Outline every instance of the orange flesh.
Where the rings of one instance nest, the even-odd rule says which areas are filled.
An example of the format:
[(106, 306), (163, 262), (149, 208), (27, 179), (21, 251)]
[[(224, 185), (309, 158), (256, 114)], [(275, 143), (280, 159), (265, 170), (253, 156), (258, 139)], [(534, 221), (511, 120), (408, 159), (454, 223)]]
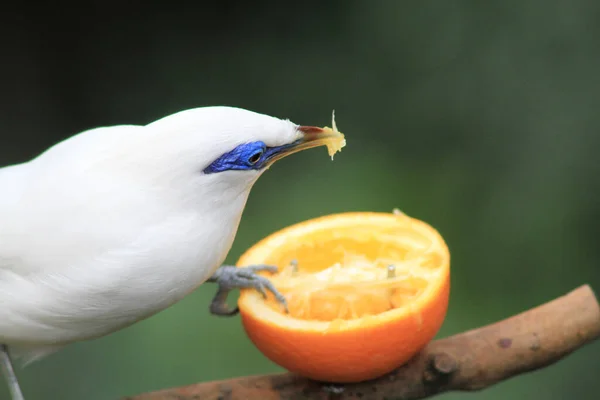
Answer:
[[(273, 283), (287, 299), (290, 316), (298, 319), (329, 321), (337, 319), (355, 319), (370, 315), (375, 315), (401, 306), (420, 294), (428, 283), (428, 277), (433, 273), (426, 266), (435, 253), (419, 255), (410, 259), (382, 256), (372, 259), (348, 250), (350, 243), (339, 244), (337, 248), (344, 253), (342, 261), (320, 271), (309, 270), (310, 264), (295, 267), (290, 264), (278, 274), (270, 278)], [(268, 304), (280, 311), (280, 306), (272, 297)], [(394, 275), (389, 277), (388, 268), (392, 264)]]
[(342, 149), (346, 144), (345, 135), (338, 131), (337, 126), (335, 122), (335, 115), (336, 114), (332, 113), (332, 128), (326, 127), (323, 128), (324, 130), (329, 132), (334, 135), (325, 142), (328, 152), (329, 156), (333, 159), (334, 154)]
[[(301, 244), (271, 254), (270, 262), (281, 267), (279, 273), (269, 277), (274, 285), (287, 299), (290, 318), (325, 321), (357, 319), (369, 315), (375, 315), (406, 305), (422, 293), (432, 278), (440, 274), (436, 267), (440, 265), (442, 257), (430, 239), (413, 231), (396, 229), (392, 231), (380, 230), (372, 227), (368, 230), (338, 231), (339, 238), (331, 238), (331, 232), (313, 233), (309, 240), (305, 238)], [(271, 295), (267, 303), (275, 310), (283, 312), (278, 302)], [(295, 266), (291, 264), (301, 254), (302, 262)], [(389, 276), (388, 266), (393, 266), (394, 274)]]

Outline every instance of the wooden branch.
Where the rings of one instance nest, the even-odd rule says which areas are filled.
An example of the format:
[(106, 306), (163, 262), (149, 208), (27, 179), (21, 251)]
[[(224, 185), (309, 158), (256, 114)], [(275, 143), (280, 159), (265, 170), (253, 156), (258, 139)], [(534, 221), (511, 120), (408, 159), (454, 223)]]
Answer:
[(392, 398), (402, 400), (420, 399), (447, 391), (476, 391), (523, 373), (548, 366), (588, 343), (600, 337), (600, 306), (590, 287), (586, 284), (561, 297), (533, 309), (494, 324), (431, 342), (421, 353), (408, 363), (386, 376), (373, 381), (326, 390), (324, 384), (308, 380), (292, 374), (284, 374), (248, 377), (196, 384), (184, 387), (169, 389), (127, 398), (129, 400), (190, 400), (194, 399), (213, 400), (238, 400), (257, 399), (261, 400), (306, 399), (385, 399)]

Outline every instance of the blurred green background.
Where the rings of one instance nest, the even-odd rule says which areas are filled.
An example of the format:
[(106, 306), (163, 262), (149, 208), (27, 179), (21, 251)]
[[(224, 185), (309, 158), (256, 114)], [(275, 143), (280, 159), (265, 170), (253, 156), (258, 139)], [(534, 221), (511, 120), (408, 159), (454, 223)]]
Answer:
[[(395, 207), (436, 227), (447, 240), (452, 256), (452, 289), (450, 306), (441, 337), (496, 321), (564, 294), (585, 282), (600, 290), (600, 200), (600, 72), (600, 3), (592, 0), (552, 1), (548, 0), (428, 1), (412, 2), (394, 1), (212, 2), (119, 2), (106, 0), (75, 3), (67, 7), (19, 4), (7, 5), (0, 16), (1, 52), (0, 165), (24, 161), (60, 140), (92, 127), (125, 123), (144, 124), (181, 109), (220, 104), (237, 106), (310, 125), (328, 125), (334, 108), (338, 125), (347, 137), (348, 145), (332, 164), (324, 149), (304, 152), (279, 162), (258, 181), (251, 195), (229, 261), (234, 262), (244, 250), (264, 236), (290, 224), (321, 215), (347, 211), (390, 211)], [(210, 317), (207, 306), (216, 288), (208, 283), (173, 307), (130, 328), (98, 340), (76, 344), (19, 372), (27, 399), (107, 399), (196, 382), (281, 371), (258, 352), (244, 334), (239, 318), (226, 319)], [(596, 399), (600, 390), (600, 343), (594, 343), (551, 367), (513, 379), (478, 393), (441, 395), (442, 399)], [(2, 382), (0, 400), (9, 398)]]

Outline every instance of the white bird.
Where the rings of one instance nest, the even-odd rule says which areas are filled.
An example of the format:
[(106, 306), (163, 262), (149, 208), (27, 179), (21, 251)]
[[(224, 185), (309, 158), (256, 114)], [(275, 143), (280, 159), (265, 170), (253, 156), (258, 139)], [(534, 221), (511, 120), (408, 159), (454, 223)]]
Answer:
[(297, 125), (292, 122), (233, 107), (206, 107), (182, 111), (144, 126), (127, 125), (90, 129), (59, 143), (28, 162), (0, 169), (0, 363), (14, 400), (23, 398), (10, 358), (20, 359), (24, 365), (48, 355), (71, 343), (97, 338), (124, 328), (169, 307), (209, 280), (220, 286), (209, 310), (216, 315), (234, 315), (238, 309), (229, 310), (225, 302), (227, 293), (234, 288), (252, 288), (272, 291), (285, 307), (285, 300), (267, 279), (256, 274), (259, 270), (277, 270), (268, 266), (241, 268), (222, 265), (233, 243), (250, 190), (258, 178), (276, 160), (300, 150), (326, 144), (332, 133), (321, 128)]

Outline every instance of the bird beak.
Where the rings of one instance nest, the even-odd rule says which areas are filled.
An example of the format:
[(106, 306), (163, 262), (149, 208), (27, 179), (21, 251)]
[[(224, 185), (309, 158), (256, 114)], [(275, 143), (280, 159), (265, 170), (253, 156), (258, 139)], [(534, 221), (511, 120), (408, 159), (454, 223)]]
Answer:
[(320, 146), (325, 145), (329, 146), (339, 140), (343, 140), (344, 136), (335, 129), (310, 126), (299, 126), (297, 130), (303, 135), (298, 141), (296, 147), (297, 151)]
[(324, 128), (312, 126), (298, 126), (297, 129), (300, 137), (293, 143), (275, 148), (268, 156), (268, 162), (271, 164), (276, 161), (291, 154), (304, 150), (320, 146), (328, 146), (329, 155), (333, 158), (334, 153), (341, 150), (346, 144), (344, 135), (338, 131), (333, 120), (333, 128), (325, 127)]

